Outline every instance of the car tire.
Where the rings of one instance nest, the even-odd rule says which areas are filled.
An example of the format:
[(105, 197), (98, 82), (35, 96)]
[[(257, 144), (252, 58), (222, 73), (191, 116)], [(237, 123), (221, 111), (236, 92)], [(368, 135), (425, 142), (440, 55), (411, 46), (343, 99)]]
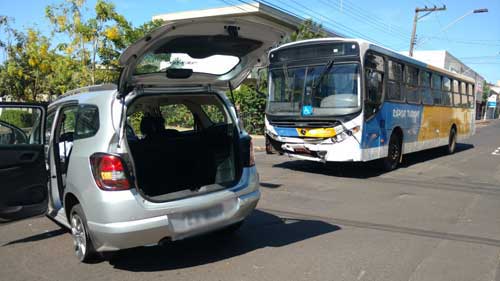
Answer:
[(456, 131), (455, 127), (452, 127), (450, 131), (449, 138), (449, 142), (446, 148), (446, 150), (447, 154), (453, 154), (456, 150)]
[(73, 240), (75, 254), (78, 259), (82, 262), (87, 263), (93, 261), (97, 257), (97, 253), (94, 247), (89, 234), (86, 218), (81, 205), (77, 204), (71, 209), (69, 221)]
[(401, 160), (402, 154), (402, 145), (401, 138), (396, 134), (392, 134), (390, 138), (389, 144), (388, 147), (388, 152), (387, 156), (383, 159), (383, 167), (385, 171), (390, 171), (395, 170), (398, 166)]

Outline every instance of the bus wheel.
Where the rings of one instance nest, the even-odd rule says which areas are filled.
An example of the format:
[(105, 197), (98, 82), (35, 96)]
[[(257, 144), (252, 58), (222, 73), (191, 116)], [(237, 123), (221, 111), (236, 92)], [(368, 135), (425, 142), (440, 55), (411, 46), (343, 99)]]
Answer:
[(397, 168), (398, 165), (401, 159), (402, 151), (401, 138), (396, 134), (392, 134), (390, 138), (390, 141), (388, 147), (388, 153), (387, 157), (383, 160), (384, 164), (384, 167), (385, 171), (391, 171)]
[(274, 149), (272, 145), (268, 135), (266, 133), (265, 135), (265, 142), (266, 154), (274, 154)]
[(448, 154), (452, 154), (455, 152), (456, 148), (456, 131), (455, 127), (452, 127), (450, 131), (449, 140), (449, 142), (447, 148), (447, 152)]

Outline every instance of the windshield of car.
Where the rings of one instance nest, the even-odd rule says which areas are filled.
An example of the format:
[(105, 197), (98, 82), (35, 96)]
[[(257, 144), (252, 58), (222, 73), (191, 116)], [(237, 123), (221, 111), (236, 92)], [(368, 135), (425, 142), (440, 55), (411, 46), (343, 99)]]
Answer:
[(350, 113), (356, 110), (360, 107), (359, 91), (359, 64), (355, 63), (333, 64), (328, 71), (328, 65), (320, 65), (289, 68), (285, 66), (281, 68), (270, 69), (270, 92), (267, 110), (267, 114), (282, 115), (321, 116), (332, 115), (338, 115)]

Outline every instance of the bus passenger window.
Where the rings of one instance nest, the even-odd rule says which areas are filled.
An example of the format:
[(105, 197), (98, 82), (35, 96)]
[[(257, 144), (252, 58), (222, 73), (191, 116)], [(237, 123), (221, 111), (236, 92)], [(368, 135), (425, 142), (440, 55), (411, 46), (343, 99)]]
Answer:
[(417, 104), (420, 103), (420, 97), (418, 89), (418, 69), (415, 68), (410, 66), (406, 66), (408, 67), (405, 67), (405, 76), (406, 88), (405, 86), (406, 94), (406, 98), (408, 103), (413, 103)]
[(442, 84), (442, 78), (441, 76), (436, 74), (432, 74), (432, 89), (433, 103), (436, 105), (441, 105), (442, 103), (442, 94), (441, 90)]
[(443, 77), (443, 105), (451, 106), (452, 105), (451, 86), (451, 80), (447, 77)]
[(461, 102), (460, 106), (466, 108), (468, 107), (468, 100), (466, 90), (466, 83), (464, 82), (460, 82), (460, 88)]
[(460, 95), (459, 90), (459, 83), (457, 80), (453, 80), (453, 86), (452, 90), (453, 94), (453, 105), (456, 107), (460, 107), (461, 105)]
[(383, 57), (376, 55), (368, 54), (365, 63), (365, 77), (366, 89), (364, 105), (365, 118), (372, 116), (377, 110), (380, 107), (383, 94), (384, 65), (384, 61)]
[(430, 77), (430, 73), (426, 71), (421, 71), (420, 74), (420, 87), (422, 96), (422, 100), (423, 104), (432, 105), (433, 103), (433, 98), (431, 94), (430, 83), (431, 85)]
[(404, 96), (401, 87), (403, 79), (403, 68), (402, 64), (392, 61), (388, 61), (388, 86), (387, 99), (394, 101), (404, 101)]
[(468, 96), (468, 106), (471, 108), (475, 107), (474, 106), (474, 89), (472, 84), (468, 84), (467, 90)]

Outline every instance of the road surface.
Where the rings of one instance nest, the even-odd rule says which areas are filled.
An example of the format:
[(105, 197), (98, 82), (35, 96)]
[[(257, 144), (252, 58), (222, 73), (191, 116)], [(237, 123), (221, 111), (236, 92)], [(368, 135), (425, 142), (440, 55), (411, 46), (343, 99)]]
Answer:
[(402, 168), (389, 173), (382, 173), (372, 164), (326, 165), (295, 160), (282, 156), (257, 153), (256, 159), (261, 178), (263, 196), (258, 208), (238, 233), (232, 237), (207, 236), (173, 243), (164, 247), (137, 248), (118, 252), (104, 261), (93, 264), (80, 264), (73, 255), (71, 236), (43, 216), (0, 226), (0, 280), (285, 280), (407, 280), (500, 281), (500, 152), (500, 122), (493, 121), (478, 128), (475, 136), (458, 146), (458, 153), (446, 156), (439, 148), (406, 156)]

